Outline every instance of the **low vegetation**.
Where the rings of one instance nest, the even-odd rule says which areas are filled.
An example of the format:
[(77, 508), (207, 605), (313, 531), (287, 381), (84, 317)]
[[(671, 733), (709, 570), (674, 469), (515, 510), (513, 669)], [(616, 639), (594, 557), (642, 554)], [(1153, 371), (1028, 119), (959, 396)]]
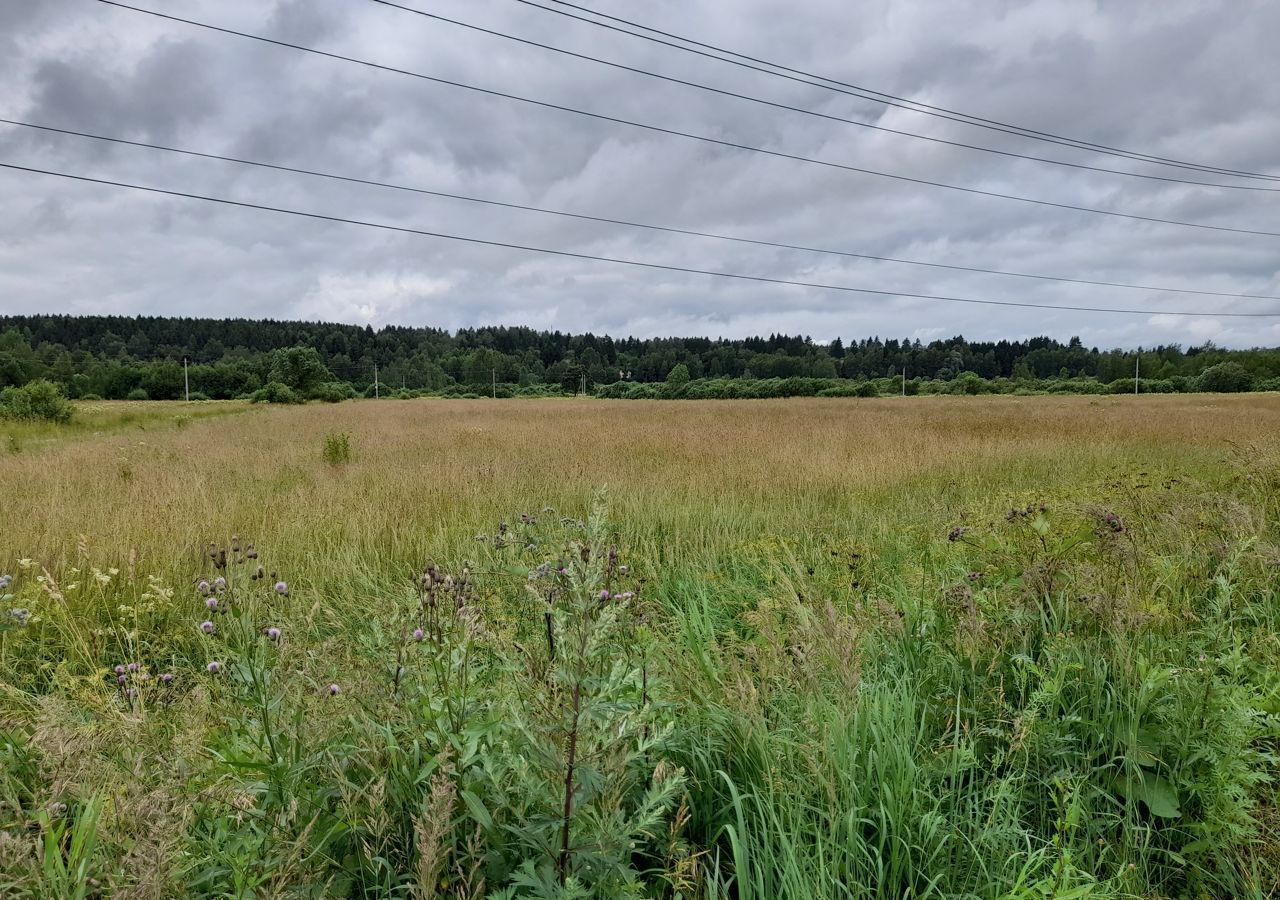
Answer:
[(726, 403), (420, 401), (268, 408), (155, 431), (145, 442), (70, 439), (0, 459), (0, 490), (9, 511), (0, 563), (0, 896), (178, 896), (864, 898), (1268, 897), (1280, 890), (1280, 820), (1275, 807), (1280, 690), (1279, 401), (1252, 396), (943, 397), (859, 404), (820, 399)]

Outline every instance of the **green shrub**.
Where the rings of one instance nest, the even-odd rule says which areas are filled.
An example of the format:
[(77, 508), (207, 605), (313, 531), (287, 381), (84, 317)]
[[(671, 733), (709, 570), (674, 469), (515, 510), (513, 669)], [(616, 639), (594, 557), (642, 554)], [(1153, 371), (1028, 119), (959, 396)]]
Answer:
[(991, 392), (991, 386), (985, 379), (973, 372), (962, 372), (952, 381), (948, 393), (966, 395), (977, 395)]
[(354, 398), (357, 394), (350, 384), (343, 382), (331, 381), (318, 384), (309, 392), (309, 398), (325, 402), (335, 403)]
[(330, 465), (341, 465), (351, 461), (353, 454), (350, 434), (345, 432), (338, 432), (325, 435), (322, 453), (323, 460)]
[(72, 418), (73, 408), (66, 398), (60, 386), (52, 382), (42, 380), (33, 382), (21, 387), (9, 387), (0, 392), (0, 416), (7, 418), (27, 420), (40, 420), (66, 424)]
[(150, 399), (148, 392), (144, 389), (140, 388), (136, 388), (128, 392), (125, 399), (132, 401), (145, 401)]
[(304, 402), (300, 396), (285, 384), (273, 381), (268, 383), (262, 388), (250, 395), (249, 400), (254, 403), (296, 404)]
[(1201, 391), (1210, 392), (1241, 392), (1251, 390), (1253, 385), (1253, 376), (1238, 363), (1230, 362), (1223, 362), (1205, 369), (1198, 378), (1198, 386)]

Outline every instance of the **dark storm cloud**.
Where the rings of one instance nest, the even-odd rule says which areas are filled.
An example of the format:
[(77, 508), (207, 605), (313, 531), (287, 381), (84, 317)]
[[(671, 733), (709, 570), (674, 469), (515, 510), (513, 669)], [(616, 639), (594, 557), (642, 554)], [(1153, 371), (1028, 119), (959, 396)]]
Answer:
[[(1280, 320), (1176, 318), (1157, 310), (1280, 311), (1280, 302), (1148, 293), (973, 274), (714, 241), (508, 210), (0, 127), (0, 160), (389, 224), (673, 265), (911, 292), (1056, 304), (1151, 308), (1152, 315), (1129, 316), (973, 306), (830, 292), (605, 265), (274, 215), (0, 171), (0, 310), (271, 316), (454, 327), (490, 323), (651, 335), (804, 332), (819, 338), (1080, 335), (1090, 344), (1280, 344)], [(9, 88), (0, 116), (432, 189), (764, 240), (961, 265), (1232, 292), (1280, 294), (1280, 239), (1171, 227), (974, 196), (742, 152), (491, 97), (159, 20), (84, 0), (0, 4), (0, 77)], [(598, 0), (598, 9), (924, 102), (1149, 153), (1265, 172), (1280, 141), (1280, 83), (1275, 79), (1271, 36), (1280, 32), (1280, 7), (1261, 0), (1224, 7), (1204, 0), (1106, 6), (1063, 0), (904, 3), (660, 0), (643, 6)], [(153, 9), (569, 106), (794, 154), (989, 190), (1158, 217), (1280, 232), (1278, 195), (1184, 186), (1071, 170), (877, 132), (702, 92), (505, 41), (362, 0), (175, 0)], [(716, 63), (501, 0), (404, 0), (417, 8), (673, 76), (891, 128), (1110, 168), (1214, 179), (984, 131)]]

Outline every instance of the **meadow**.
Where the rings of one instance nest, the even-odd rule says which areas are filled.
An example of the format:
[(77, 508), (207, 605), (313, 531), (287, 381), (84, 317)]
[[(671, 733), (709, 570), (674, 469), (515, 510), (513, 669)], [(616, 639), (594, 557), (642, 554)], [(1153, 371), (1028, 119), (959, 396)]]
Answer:
[(382, 400), (284, 407), (226, 403), (80, 404), (71, 425), (0, 425), (0, 897), (559, 897), (802, 898), (1265, 897), (1280, 894), (1280, 813), (1276, 801), (1280, 699), (1280, 395), (1183, 395), (744, 400)]

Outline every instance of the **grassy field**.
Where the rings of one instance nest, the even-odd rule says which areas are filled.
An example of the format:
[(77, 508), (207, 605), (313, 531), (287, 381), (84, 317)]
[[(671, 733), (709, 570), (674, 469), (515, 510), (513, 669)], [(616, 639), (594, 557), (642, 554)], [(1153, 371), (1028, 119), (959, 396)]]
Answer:
[(0, 419), (0, 453), (17, 454), (53, 443), (61, 443), (72, 437), (95, 437), (122, 432), (134, 433), (185, 427), (193, 422), (245, 410), (248, 404), (237, 401), (216, 401), (199, 403), (124, 401), (94, 401), (77, 403), (77, 415), (70, 423), (60, 424), (37, 421)]
[(0, 430), (0, 495), (4, 503), (0, 573), (12, 576), (0, 614), (0, 897), (251, 897), (1270, 897), (1280, 890), (1280, 815), (1274, 798), (1280, 689), (1279, 396), (1146, 396), (749, 401), (368, 401), (284, 408), (218, 404), (89, 404), (70, 426)]

